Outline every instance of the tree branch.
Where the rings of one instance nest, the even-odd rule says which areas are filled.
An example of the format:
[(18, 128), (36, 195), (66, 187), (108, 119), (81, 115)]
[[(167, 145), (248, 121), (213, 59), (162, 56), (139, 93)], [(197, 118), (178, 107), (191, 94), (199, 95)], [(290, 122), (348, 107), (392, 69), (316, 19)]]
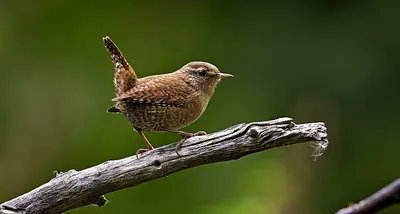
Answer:
[(396, 203), (400, 203), (400, 178), (390, 184), (380, 190), (369, 197), (359, 202), (360, 203), (353, 204), (348, 207), (341, 209), (335, 214), (361, 214), (374, 213), (391, 205)]
[(80, 171), (71, 170), (65, 173), (55, 173), (54, 178), (47, 183), (21, 196), (0, 204), (0, 213), (24, 213), (28, 214), (39, 213), (60, 213), (75, 208), (91, 204), (102, 206), (107, 202), (103, 195), (118, 190), (135, 186), (148, 181), (166, 176), (174, 172), (201, 165), (237, 159), (246, 155), (276, 147), (306, 142), (311, 142), (316, 151), (313, 156), (321, 156), (328, 144), (325, 123), (294, 124), (291, 118), (281, 118), (275, 120), (236, 125), (227, 129), (211, 134), (193, 137), (185, 141), (178, 155), (175, 151), (175, 144), (166, 145), (145, 153), (138, 160), (133, 156), (118, 160), (108, 161), (96, 166)]

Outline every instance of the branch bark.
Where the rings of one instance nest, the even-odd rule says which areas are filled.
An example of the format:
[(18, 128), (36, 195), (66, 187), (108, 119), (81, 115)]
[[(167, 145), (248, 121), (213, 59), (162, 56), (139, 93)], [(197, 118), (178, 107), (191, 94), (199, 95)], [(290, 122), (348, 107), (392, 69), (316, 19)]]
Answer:
[(359, 202), (360, 203), (353, 204), (348, 207), (341, 209), (335, 214), (363, 214), (374, 213), (391, 205), (396, 203), (400, 203), (400, 178), (390, 184), (380, 190), (369, 197)]
[(291, 118), (281, 118), (275, 120), (236, 125), (227, 129), (214, 133), (202, 136), (197, 136), (186, 140), (178, 155), (175, 151), (175, 144), (166, 145), (145, 153), (138, 160), (133, 156), (118, 160), (107, 161), (99, 165), (80, 171), (71, 170), (65, 173), (55, 173), (55, 177), (47, 183), (23, 195), (0, 204), (0, 213), (14, 214), (19, 213), (33, 214), (40, 213), (60, 213), (75, 208), (91, 204), (102, 206), (107, 202), (103, 195), (118, 190), (135, 186), (148, 181), (166, 176), (174, 172), (201, 165), (237, 159), (246, 155), (277, 147), (306, 142), (311, 142), (316, 151), (312, 156), (320, 156), (327, 147), (328, 143), (325, 123), (294, 124)]

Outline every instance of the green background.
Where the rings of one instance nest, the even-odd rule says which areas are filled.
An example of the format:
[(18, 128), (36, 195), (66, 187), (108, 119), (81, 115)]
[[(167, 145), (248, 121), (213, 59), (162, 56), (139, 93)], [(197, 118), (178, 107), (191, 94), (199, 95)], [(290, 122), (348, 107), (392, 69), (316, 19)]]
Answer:
[[(324, 121), (328, 128), (330, 145), (325, 154), (316, 161), (310, 158), (312, 150), (305, 144), (275, 149), (244, 157), (240, 160), (204, 166), (184, 171), (131, 188), (108, 194), (109, 204), (102, 208), (90, 206), (73, 210), (66, 213), (193, 213), (197, 214), (286, 213), (310, 214), (332, 213), (352, 202), (358, 201), (399, 177), (400, 145), (398, 134), (400, 114), (399, 83), (400, 17), (398, 1), (289, 1), (189, 1), (44, 1), (4, 1), (0, 2), (0, 88), (2, 100), (0, 107), (0, 203), (24, 193), (50, 180), (53, 171), (80, 170), (113, 159), (119, 159), (132, 155), (145, 145), (123, 116), (105, 113), (113, 97), (113, 68), (109, 54), (102, 45), (102, 36), (109, 35), (119, 47), (140, 77), (174, 71), (189, 61), (201, 60), (213, 63), (223, 72), (234, 74), (236, 78), (222, 81), (203, 116), (195, 123), (183, 130), (193, 132), (201, 130), (211, 133), (238, 123), (266, 120), (287, 116), (294, 118), (296, 123)], [(180, 137), (169, 133), (146, 133), (155, 147), (177, 141)], [(400, 213), (400, 207), (394, 206), (381, 213)]]

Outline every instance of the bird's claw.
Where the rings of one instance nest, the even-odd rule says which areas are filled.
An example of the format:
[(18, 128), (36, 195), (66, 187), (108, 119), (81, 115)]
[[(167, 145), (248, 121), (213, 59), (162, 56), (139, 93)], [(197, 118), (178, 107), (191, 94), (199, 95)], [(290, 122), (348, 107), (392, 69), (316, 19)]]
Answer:
[(195, 133), (194, 132), (193, 136), (198, 136), (204, 135), (208, 134), (204, 131), (199, 131)]
[(181, 147), (183, 143), (187, 138), (182, 138), (178, 143), (175, 148), (175, 152), (176, 152), (178, 156), (180, 156), (178, 152), (180, 149), (181, 151)]
[(183, 136), (183, 137), (178, 143), (175, 148), (175, 150), (178, 156), (180, 156), (178, 152), (180, 150), (181, 150), (182, 145), (186, 139), (196, 136), (206, 135), (207, 133), (204, 131), (199, 131), (195, 133), (186, 133), (189, 135)]
[(142, 148), (138, 150), (137, 149), (136, 156), (138, 160), (139, 158), (139, 154), (141, 154), (148, 151), (153, 150), (151, 149), (146, 149)]

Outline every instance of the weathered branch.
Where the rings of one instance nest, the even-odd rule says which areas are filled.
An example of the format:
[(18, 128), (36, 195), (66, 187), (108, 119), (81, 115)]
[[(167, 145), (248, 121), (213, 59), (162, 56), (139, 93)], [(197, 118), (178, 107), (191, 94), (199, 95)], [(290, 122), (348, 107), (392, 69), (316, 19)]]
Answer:
[(237, 125), (216, 133), (190, 138), (184, 144), (178, 155), (175, 151), (175, 144), (166, 145), (145, 153), (137, 160), (135, 156), (117, 160), (108, 161), (96, 166), (80, 171), (71, 170), (65, 173), (55, 173), (54, 178), (47, 183), (25, 194), (4, 203), (0, 205), (0, 213), (61, 213), (68, 210), (90, 204), (104, 205), (106, 201), (103, 195), (107, 193), (126, 188), (135, 186), (148, 181), (166, 176), (174, 172), (201, 165), (237, 159), (246, 155), (276, 147), (311, 141), (318, 151), (314, 155), (319, 157), (328, 145), (325, 123), (294, 124), (291, 118), (281, 118), (276, 120)]
[(369, 197), (359, 202), (360, 203), (353, 204), (347, 207), (340, 210), (335, 214), (365, 214), (374, 213), (391, 205), (396, 203), (400, 203), (400, 178), (390, 184), (381, 189)]

